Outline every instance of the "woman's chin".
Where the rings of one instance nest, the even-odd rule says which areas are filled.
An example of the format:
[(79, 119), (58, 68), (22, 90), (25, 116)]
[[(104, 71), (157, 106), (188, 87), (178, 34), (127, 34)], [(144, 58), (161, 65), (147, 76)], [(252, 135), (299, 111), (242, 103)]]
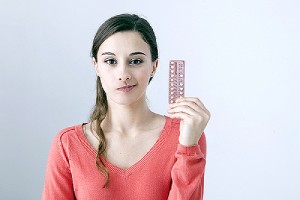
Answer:
[(110, 100), (114, 103), (110, 104), (110, 102), (107, 102), (111, 105), (109, 106), (113, 106), (113, 104), (116, 104), (124, 106), (129, 106), (136, 105), (143, 102), (142, 100), (141, 102), (142, 98), (133, 97), (132, 95), (132, 97), (126, 96), (122, 96), (124, 97), (120, 97), (107, 100), (109, 101)]

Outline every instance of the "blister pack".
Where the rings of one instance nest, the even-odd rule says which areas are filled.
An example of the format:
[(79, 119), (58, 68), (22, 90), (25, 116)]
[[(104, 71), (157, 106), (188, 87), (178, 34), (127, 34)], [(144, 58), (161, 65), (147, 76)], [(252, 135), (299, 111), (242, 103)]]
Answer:
[(185, 89), (184, 85), (185, 75), (185, 61), (183, 60), (171, 60), (169, 63), (169, 104), (174, 103), (176, 100), (177, 99), (181, 97), (184, 97)]

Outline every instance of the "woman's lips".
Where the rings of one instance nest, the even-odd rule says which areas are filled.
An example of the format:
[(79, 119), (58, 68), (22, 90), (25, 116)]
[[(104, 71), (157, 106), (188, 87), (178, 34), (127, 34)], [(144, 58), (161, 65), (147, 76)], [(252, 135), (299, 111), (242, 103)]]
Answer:
[(126, 86), (119, 88), (118, 89), (118, 90), (123, 92), (127, 92), (131, 91), (134, 87), (136, 85), (132, 85), (130, 86)]

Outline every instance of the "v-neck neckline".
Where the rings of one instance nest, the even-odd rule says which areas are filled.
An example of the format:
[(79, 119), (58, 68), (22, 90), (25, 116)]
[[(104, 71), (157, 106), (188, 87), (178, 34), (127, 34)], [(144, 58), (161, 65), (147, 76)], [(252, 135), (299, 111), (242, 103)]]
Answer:
[[(133, 164), (129, 167), (125, 169), (119, 167), (113, 164), (106, 159), (102, 156), (101, 158), (109, 170), (110, 170), (124, 176), (127, 176), (131, 174), (146, 163), (146, 162), (154, 156), (156, 152), (160, 149), (168, 134), (170, 130), (172, 119), (166, 116), (165, 117), (165, 123), (159, 137), (151, 148), (146, 152), (142, 158), (135, 163)], [(82, 144), (88, 152), (92, 155), (95, 160), (96, 158), (97, 153), (96, 151), (88, 141), (84, 134), (83, 129), (83, 125), (87, 123), (82, 123), (76, 127), (76, 132)]]

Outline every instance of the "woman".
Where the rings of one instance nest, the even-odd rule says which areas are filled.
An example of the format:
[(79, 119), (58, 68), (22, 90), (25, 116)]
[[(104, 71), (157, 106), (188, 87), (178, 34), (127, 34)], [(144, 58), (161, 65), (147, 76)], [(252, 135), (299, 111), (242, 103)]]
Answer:
[(169, 107), (169, 116), (162, 116), (151, 111), (146, 102), (146, 90), (158, 67), (158, 51), (155, 35), (152, 28), (146, 20), (136, 15), (124, 14), (112, 17), (101, 25), (95, 36), (91, 53), (97, 77), (97, 92), (96, 103), (89, 122), (64, 129), (55, 137), (49, 154), (43, 194), (43, 199), (82, 199), (86, 200), (107, 199), (145, 199), (149, 200), (166, 199), (202, 199), (206, 150), (206, 142), (203, 132), (210, 118), (209, 112), (198, 98), (187, 97), (179, 99)]

